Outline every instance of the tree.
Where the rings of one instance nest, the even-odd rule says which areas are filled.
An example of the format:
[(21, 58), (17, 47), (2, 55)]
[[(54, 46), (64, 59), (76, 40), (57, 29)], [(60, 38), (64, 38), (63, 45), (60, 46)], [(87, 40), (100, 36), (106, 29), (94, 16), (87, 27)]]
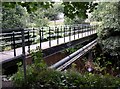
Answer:
[(31, 13), (35, 11), (39, 8), (42, 7), (40, 8), (45, 8), (46, 9), (50, 7), (52, 7), (52, 6), (54, 2), (36, 2), (36, 0), (33, 0), (33, 2), (23, 2), (25, 1), (21, 2), (23, 1), (19, 2), (2, 2), (2, 6), (6, 8), (15, 8), (17, 4), (18, 5), (21, 5), (19, 6), (25, 7), (28, 13)]
[[(26, 10), (26, 9), (19, 5), (15, 5), (17, 6), (14, 8), (8, 8), (2, 7), (2, 29), (14, 28), (19, 27), (27, 27), (27, 23), (28, 21), (29, 15)], [(24, 19), (25, 18), (27, 19)]]
[(62, 3), (54, 3), (52, 7), (47, 9), (46, 11), (45, 9), (45, 16), (49, 18), (48, 19), (52, 20), (56, 20), (59, 19), (58, 16), (58, 14), (63, 13), (64, 9), (63, 5), (60, 4)]
[(88, 2), (65, 2), (61, 3), (64, 5), (64, 12), (65, 16), (66, 16), (72, 19), (76, 17), (77, 15), (79, 18), (86, 19), (88, 17), (87, 12), (88, 8), (90, 13), (91, 12), (92, 12), (95, 7), (97, 4), (98, 3)]
[(84, 22), (84, 19), (80, 18), (76, 16), (77, 17), (75, 17), (72, 19), (68, 17), (64, 17), (64, 24), (69, 25), (76, 24), (80, 24)]
[(39, 27), (46, 26), (48, 25), (48, 21), (49, 21), (47, 17), (45, 16), (45, 12), (43, 8), (40, 8), (38, 9), (31, 14), (30, 17), (31, 17), (30, 20), (31, 18), (31, 23), (33, 23), (35, 27)]
[[(89, 11), (91, 11), (89, 12), (93, 11), (94, 7), (98, 4), (97, 3), (87, 2), (64, 2), (60, 4), (64, 5), (63, 6), (63, 8), (60, 8), (57, 10), (62, 11), (63, 11), (64, 15), (70, 18), (75, 18), (73, 17), (77, 16), (81, 18), (87, 18), (87, 14), (86, 13), (87, 11), (85, 10), (90, 9)], [(28, 13), (31, 13), (35, 11), (39, 8), (41, 7), (47, 9), (53, 7), (53, 6), (55, 2), (51, 2), (50, 1), (46, 2), (2, 2), (2, 6), (6, 7), (7, 8), (14, 8), (16, 4), (22, 5), (21, 6), (26, 8)]]
[(110, 54), (110, 56), (113, 56), (118, 58), (119, 56), (120, 58), (120, 11), (119, 13), (120, 6), (120, 2), (105, 2), (107, 3), (100, 2), (98, 5), (96, 10), (94, 10), (94, 12), (92, 14), (92, 19), (90, 20), (100, 22), (100, 24), (99, 24), (97, 29), (98, 31), (99, 44), (100, 44), (102, 48), (104, 53), (106, 54)]

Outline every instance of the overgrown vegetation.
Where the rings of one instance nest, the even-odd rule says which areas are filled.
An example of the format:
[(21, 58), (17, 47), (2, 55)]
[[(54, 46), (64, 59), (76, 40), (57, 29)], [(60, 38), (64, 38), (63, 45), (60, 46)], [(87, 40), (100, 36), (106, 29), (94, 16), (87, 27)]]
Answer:
[(12, 9), (10, 8), (5, 8), (3, 5), (2, 10), (2, 29), (17, 28), (21, 28), (24, 27), (22, 28), (28, 27), (29, 15), (25, 8), (21, 7), (23, 6), (17, 5), (16, 6), (16, 7)]
[(105, 74), (107, 75), (97, 74), (87, 73), (81, 74), (76, 71), (72, 70), (62, 72), (51, 69), (48, 68), (42, 59), (42, 56), (41, 51), (37, 51), (39, 52), (32, 53), (32, 56), (34, 60), (34, 64), (30, 65), (27, 65), (27, 72), (26, 81), (24, 81), (24, 76), (23, 76), (24, 71), (23, 71), (22, 67), (20, 67), (17, 73), (13, 75), (12, 80), (14, 83), (15, 87), (19, 87), (21, 89), (25, 88), (32, 89), (32, 88), (37, 89), (43, 88), (50, 89), (68, 89), (85, 88), (100, 88), (107, 87), (111, 88), (111, 87), (116, 89), (116, 88), (120, 87), (120, 78), (115, 77)]
[(97, 31), (98, 35), (99, 41), (98, 41), (101, 46), (102, 50), (103, 50), (102, 52), (108, 55), (110, 56), (108, 57), (113, 57), (113, 59), (118, 60), (119, 60), (120, 56), (120, 19), (119, 21), (120, 17), (120, 13), (119, 10), (120, 6), (120, 2), (109, 2), (103, 3), (105, 2), (99, 2), (97, 7), (92, 13), (92, 18), (91, 18), (92, 20), (90, 21), (94, 21), (99, 22), (99, 24), (97, 28), (96, 28), (98, 32)]
[(73, 53), (82, 47), (84, 46), (80, 44), (79, 45), (73, 46), (68, 48), (63, 51), (66, 55), (69, 55)]

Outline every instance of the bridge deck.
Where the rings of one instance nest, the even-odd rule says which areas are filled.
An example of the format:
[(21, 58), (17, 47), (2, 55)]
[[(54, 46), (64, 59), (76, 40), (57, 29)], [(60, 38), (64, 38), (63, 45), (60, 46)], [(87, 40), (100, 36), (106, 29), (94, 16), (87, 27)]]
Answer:
[[(90, 31), (78, 34), (74, 35), (73, 34), (70, 38), (72, 39), (70, 41), (69, 36), (67, 37), (65, 37), (65, 41), (64, 43), (64, 38), (61, 38), (54, 40), (51, 41), (51, 47), (59, 45), (65, 43), (75, 40), (88, 36), (92, 34), (96, 33), (95, 29), (94, 31)], [(0, 57), (0, 62), (6, 62), (12, 59), (13, 57), (14, 59), (14, 51), (12, 48), (12, 50), (0, 52), (0, 55), (1, 59)], [(49, 45), (49, 41), (45, 41), (47, 42), (42, 42), (41, 45), (41, 49), (45, 49), (50, 48)], [(22, 47), (18, 48), (16, 48), (16, 56), (20, 56), (22, 53)], [(32, 50), (37, 48), (35, 47), (37, 47), (41, 44), (37, 43), (39, 44), (30, 45), (30, 49)], [(25, 50), (26, 54), (30, 54), (28, 52), (28, 46), (25, 46)], [(59, 44), (57, 44), (57, 41), (59, 41)]]

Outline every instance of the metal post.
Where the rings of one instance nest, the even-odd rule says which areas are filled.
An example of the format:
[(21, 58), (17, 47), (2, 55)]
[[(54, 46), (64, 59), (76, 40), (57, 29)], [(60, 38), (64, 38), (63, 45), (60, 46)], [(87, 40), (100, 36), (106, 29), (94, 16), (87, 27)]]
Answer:
[(74, 33), (74, 41), (75, 39), (75, 25), (73, 29)]
[(87, 24), (86, 26), (86, 35), (87, 37), (89, 35), (88, 30), (89, 32)]
[(94, 32), (95, 34), (96, 29), (96, 25), (95, 24)]
[(85, 32), (84, 30), (85, 33), (85, 37), (86, 35), (86, 24), (85, 27)]
[(51, 37), (50, 33), (51, 35), (50, 30), (50, 26), (49, 28), (49, 47), (51, 47), (51, 40), (50, 35)]
[(69, 26), (69, 41), (71, 41), (71, 26)]
[(35, 32), (34, 31), (35, 29), (33, 27), (33, 41), (34, 43)]
[(11, 49), (13, 46), (13, 41), (12, 43), (13, 39), (13, 34), (11, 34)]
[(13, 30), (13, 44), (14, 52), (14, 56), (16, 56), (16, 52), (15, 41), (15, 32)]
[(79, 26), (77, 26), (78, 37), (79, 39)]
[(25, 59), (26, 61), (25, 52), (25, 38), (24, 33), (24, 29), (21, 30), (22, 38), (22, 50), (23, 60), (23, 64), (24, 74), (24, 78), (26, 82), (26, 66)]
[(30, 36), (29, 31), (28, 32), (28, 51), (30, 54), (30, 38), (29, 40)]
[(89, 27), (90, 29), (90, 36), (91, 34), (91, 26)]
[(59, 36), (58, 38), (59, 34), (59, 28), (55, 29), (57, 30), (57, 46), (59, 43)]
[(91, 31), (90, 26), (88, 26), (89, 30), (89, 36), (90, 34), (90, 29)]
[(81, 25), (81, 39), (83, 36), (83, 25)]
[(42, 41), (44, 38), (43, 31), (44, 33), (43, 28), (43, 27), (41, 28), (42, 32)]
[(41, 29), (39, 27), (39, 32), (40, 40), (39, 38), (40, 42), (40, 50), (41, 48)]
[(64, 27), (64, 44), (65, 42), (65, 33), (66, 27)]
[(92, 35), (94, 31), (94, 24), (92, 28), (93, 28), (92, 31)]
[(62, 30), (62, 25), (61, 27), (61, 38), (63, 33)]

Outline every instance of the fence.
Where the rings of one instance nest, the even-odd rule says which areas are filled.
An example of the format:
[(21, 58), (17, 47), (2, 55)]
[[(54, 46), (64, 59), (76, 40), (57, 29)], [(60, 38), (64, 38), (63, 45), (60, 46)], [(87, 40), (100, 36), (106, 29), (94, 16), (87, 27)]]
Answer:
[(14, 29), (10, 29), (2, 30), (2, 34), (1, 32), (0, 37), (1, 42), (0, 44), (3, 50), (0, 51), (3, 51), (4, 49), (4, 47), (10, 46), (13, 50), (14, 48), (14, 56), (16, 56), (16, 49), (17, 47), (21, 47), (22, 46), (22, 42), (23, 38), (22, 36), (24, 33), (24, 38), (25, 46), (28, 46), (28, 51), (30, 54), (30, 45), (38, 43), (40, 43), (39, 47), (40, 46), (41, 49), (41, 43), (45, 41), (49, 41), (49, 47), (51, 47), (51, 41), (55, 39), (57, 39), (57, 44), (59, 44), (59, 38), (64, 38), (64, 42), (66, 41), (65, 37), (69, 37), (69, 40), (71, 40), (71, 36), (74, 36), (74, 40), (75, 38), (76, 33), (77, 34), (79, 39), (79, 34), (82, 33), (89, 31), (90, 31), (90, 34), (92, 34), (94, 30), (95, 26), (91, 26), (88, 24), (79, 24), (77, 25), (66, 25), (60, 26), (48, 27), (34, 28), (30, 28), (20, 29), (22, 28)]

